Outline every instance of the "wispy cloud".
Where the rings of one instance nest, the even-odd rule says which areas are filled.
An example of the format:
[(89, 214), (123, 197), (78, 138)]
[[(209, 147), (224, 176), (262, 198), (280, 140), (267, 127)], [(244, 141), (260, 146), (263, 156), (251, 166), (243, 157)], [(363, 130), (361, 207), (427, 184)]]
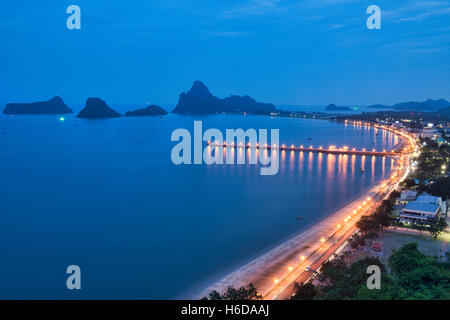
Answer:
[(216, 32), (208, 32), (207, 35), (213, 37), (226, 37), (230, 38), (244, 36), (251, 34), (247, 31), (218, 31)]
[(279, 12), (283, 10), (283, 8), (281, 5), (281, 0), (251, 0), (243, 4), (228, 10), (224, 10), (223, 14), (225, 17), (230, 18), (245, 16), (252, 15), (261, 15), (271, 13)]
[(421, 12), (411, 16), (402, 18), (398, 20), (399, 22), (416, 21), (421, 20), (435, 16), (450, 15), (450, 6), (448, 7), (430, 10), (429, 11)]
[(383, 11), (382, 15), (392, 21), (397, 23), (417, 21), (424, 20), (432, 17), (450, 15), (450, 1), (412, 1), (406, 5), (395, 10)]

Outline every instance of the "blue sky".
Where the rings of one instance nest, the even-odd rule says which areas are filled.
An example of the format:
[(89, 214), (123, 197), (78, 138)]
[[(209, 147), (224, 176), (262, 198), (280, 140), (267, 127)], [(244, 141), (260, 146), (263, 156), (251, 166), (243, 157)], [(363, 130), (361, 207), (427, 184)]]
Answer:
[[(382, 103), (389, 104), (404, 101), (443, 97), (450, 100), (450, 0), (407, 1), (303, 0), (292, 1), (274, 0), (223, 1), (207, 0), (136, 0), (132, 1), (104, 0), (85, 0), (21, 1), (0, 1), (0, 102), (42, 100), (58, 94), (69, 104), (83, 104), (87, 97), (99, 96), (112, 105), (125, 103), (142, 104), (148, 102), (160, 104), (176, 104), (180, 92), (188, 90), (194, 80), (202, 80), (216, 96), (222, 97), (232, 94), (247, 94), (260, 101), (282, 104), (324, 105), (330, 103), (346, 105)], [(366, 25), (366, 8), (372, 4), (380, 5), (382, 16), (382, 30), (367, 30)], [(81, 7), (81, 30), (67, 30), (66, 25), (66, 9), (71, 3)]]

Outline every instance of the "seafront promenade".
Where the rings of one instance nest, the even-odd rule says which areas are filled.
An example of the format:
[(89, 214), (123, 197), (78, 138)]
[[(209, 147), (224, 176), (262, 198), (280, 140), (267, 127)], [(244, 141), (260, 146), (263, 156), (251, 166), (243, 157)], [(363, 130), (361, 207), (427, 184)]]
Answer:
[(405, 133), (395, 130), (378, 126), (377, 128), (391, 131), (399, 136), (402, 140), (401, 153), (397, 151), (398, 158), (397, 165), (391, 177), (382, 181), (348, 203), (344, 206), (304, 231), (223, 278), (218, 282), (202, 291), (200, 297), (206, 296), (211, 290), (224, 291), (230, 286), (235, 288), (248, 285), (251, 281), (264, 299), (270, 300), (279, 299), (289, 299), (293, 291), (294, 282), (306, 282), (314, 276), (324, 262), (333, 257), (343, 248), (348, 240), (357, 230), (356, 223), (362, 215), (371, 214), (378, 206), (398, 185), (409, 174), (409, 158), (408, 153), (416, 148), (414, 139)]

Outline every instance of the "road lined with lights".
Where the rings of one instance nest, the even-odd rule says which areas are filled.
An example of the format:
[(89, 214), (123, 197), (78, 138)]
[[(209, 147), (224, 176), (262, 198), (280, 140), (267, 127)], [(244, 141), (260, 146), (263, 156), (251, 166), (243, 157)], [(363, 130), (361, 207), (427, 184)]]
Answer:
[[(371, 125), (376, 128), (392, 132), (402, 138), (402, 142), (394, 149), (381, 154), (373, 154), (374, 151), (363, 151), (376, 155), (388, 156), (393, 155), (397, 160), (396, 171), (387, 179), (333, 213), (304, 231), (273, 249), (253, 260), (251, 262), (223, 278), (212, 286), (205, 289), (201, 296), (207, 295), (211, 290), (224, 291), (230, 286), (236, 287), (245, 286), (250, 282), (254, 284), (262, 298), (267, 300), (278, 299), (289, 299), (293, 293), (295, 282), (307, 282), (316, 275), (322, 264), (335, 256), (345, 245), (350, 237), (357, 231), (356, 222), (363, 215), (371, 214), (381, 203), (409, 173), (409, 153), (417, 149), (414, 138), (398, 130), (378, 125)], [(229, 147), (246, 149), (253, 148), (276, 148), (280, 150), (295, 151), (296, 147), (257, 145), (253, 146), (238, 144), (228, 144)], [(348, 148), (335, 149), (332, 145), (329, 149), (297, 148), (298, 151), (306, 151), (334, 153), (349, 153), (358, 154)], [(213, 142), (208, 142), (209, 146), (226, 147), (228, 145)], [(355, 121), (355, 125), (371, 126), (369, 124)]]
[[(396, 173), (391, 176), (389, 181), (381, 186), (380, 190), (373, 196), (373, 200), (370, 196), (364, 201), (354, 210), (344, 219), (343, 223), (336, 226), (337, 230), (327, 238), (321, 237), (319, 247), (307, 258), (303, 256), (300, 263), (294, 267), (289, 265), (288, 269), (288, 273), (281, 278), (274, 278), (274, 287), (262, 295), (264, 300), (289, 299), (295, 291), (295, 283), (305, 283), (311, 280), (318, 272), (324, 262), (334, 258), (338, 251), (342, 249), (352, 235), (357, 231), (356, 220), (351, 215), (361, 216), (373, 213), (383, 200), (387, 198), (400, 182), (404, 180), (409, 174), (409, 158), (407, 152), (411, 151), (415, 151), (417, 147), (414, 138), (400, 131), (381, 126), (373, 125), (376, 127), (391, 131), (405, 138), (409, 145), (402, 150), (402, 154), (399, 160), (399, 166)], [(341, 228), (344, 231), (339, 235)], [(326, 248), (327, 243), (331, 244)], [(343, 226), (349, 226), (344, 229)]]

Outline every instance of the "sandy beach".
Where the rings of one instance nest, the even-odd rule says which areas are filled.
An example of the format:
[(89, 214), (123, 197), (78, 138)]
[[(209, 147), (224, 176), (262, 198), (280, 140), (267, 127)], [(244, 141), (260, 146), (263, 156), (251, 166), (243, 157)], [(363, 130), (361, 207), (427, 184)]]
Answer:
[[(372, 211), (376, 206), (375, 196), (380, 200), (381, 192), (391, 191), (392, 187), (388, 186), (389, 179), (385, 179), (351, 200), (345, 205), (315, 224), (253, 260), (224, 277), (220, 281), (208, 286), (190, 298), (195, 299), (207, 296), (213, 289), (221, 293), (231, 286), (236, 288), (247, 285), (252, 282), (264, 299), (276, 299), (288, 285), (292, 283), (306, 271), (306, 267), (311, 265), (316, 261), (341, 238), (349, 231), (355, 228), (356, 223), (362, 215)], [(407, 140), (407, 136), (399, 135), (402, 141), (396, 148), (400, 148)]]
[[(367, 199), (372, 197), (380, 190), (387, 180), (380, 182), (351, 201), (347, 204), (309, 228), (294, 236), (288, 240), (233, 272), (214, 284), (205, 288), (201, 293), (191, 298), (197, 299), (206, 296), (212, 290), (217, 290), (219, 293), (225, 291), (229, 286), (238, 287), (247, 285), (251, 282), (255, 285), (259, 293), (266, 298), (270, 298), (274, 289), (283, 280), (295, 279), (304, 272), (306, 267), (321, 256), (339, 237), (346, 233), (366, 211), (371, 209), (371, 202)], [(366, 201), (366, 205), (362, 204)]]

